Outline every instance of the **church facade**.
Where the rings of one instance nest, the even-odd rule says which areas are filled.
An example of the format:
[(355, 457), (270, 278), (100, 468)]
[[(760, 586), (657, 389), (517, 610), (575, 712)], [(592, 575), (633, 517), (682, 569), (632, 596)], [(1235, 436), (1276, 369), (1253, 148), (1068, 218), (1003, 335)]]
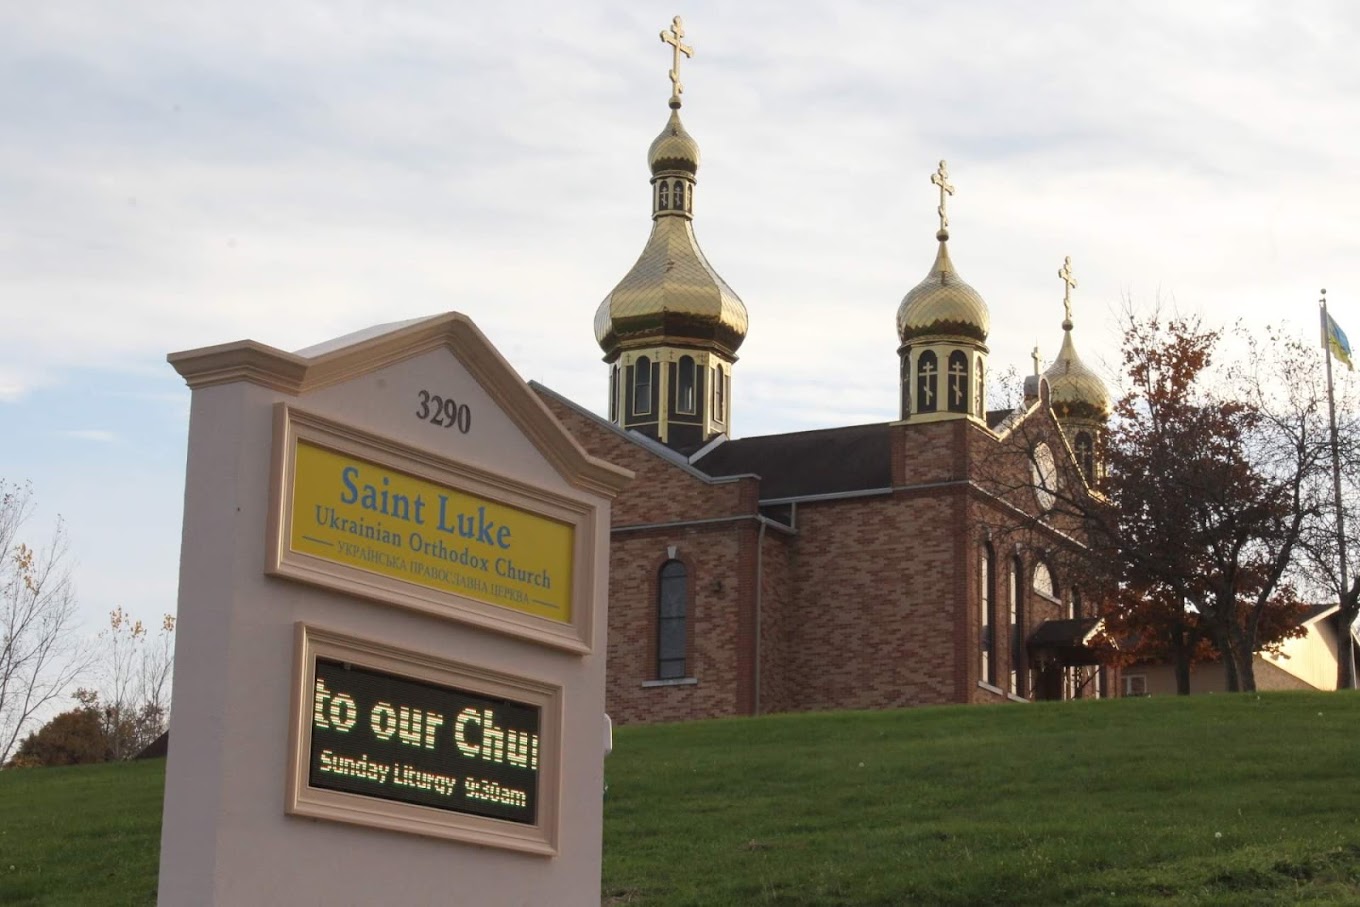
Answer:
[[(678, 17), (662, 39), (672, 46), (670, 115), (648, 152), (653, 227), (640, 258), (598, 307), (593, 325), (608, 368), (608, 419), (537, 385), (540, 398), (588, 452), (637, 474), (613, 505), (606, 707), (616, 722), (635, 723), (790, 711), (1016, 701), (1108, 695), (1116, 679), (1087, 645), (1099, 623), (1066, 565), (1081, 550), (1080, 530), (1051, 513), (1054, 489), (1087, 494), (1097, 478), (1099, 440), (1111, 408), (1108, 391), (1075, 351), (1069, 296), (1059, 356), (1046, 372), (1027, 378), (1024, 404), (1015, 409), (986, 409), (988, 309), (980, 294), (960, 277), (951, 260), (946, 204), (953, 190), (943, 161), (931, 180), (940, 193), (935, 256), (924, 279), (906, 293), (896, 312), (901, 410), (893, 421), (738, 439), (728, 437), (737, 352), (749, 329), (747, 309), (700, 251), (694, 229), (699, 146), (682, 125), (679, 62), (689, 52)], [(1066, 263), (1061, 274), (1068, 290), (1074, 285)]]

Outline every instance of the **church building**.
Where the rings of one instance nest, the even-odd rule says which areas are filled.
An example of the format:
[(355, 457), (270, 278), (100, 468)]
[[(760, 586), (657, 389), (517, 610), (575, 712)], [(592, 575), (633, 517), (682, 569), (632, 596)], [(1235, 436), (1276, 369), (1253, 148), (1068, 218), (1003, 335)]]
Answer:
[(670, 116), (648, 151), (652, 228), (639, 259), (598, 306), (593, 326), (608, 369), (608, 419), (537, 384), (541, 399), (590, 454), (631, 469), (637, 477), (613, 505), (608, 628), (607, 709), (617, 723), (655, 722), (788, 711), (1021, 701), (1108, 695), (1116, 679), (1087, 645), (1099, 623), (1065, 565), (1080, 548), (1080, 531), (1052, 512), (1055, 490), (1086, 494), (1098, 476), (1100, 441), (1111, 407), (1109, 392), (1075, 352), (1069, 260), (1061, 271), (1067, 308), (1060, 348), (1052, 367), (1028, 377), (1020, 407), (987, 409), (989, 307), (952, 263), (946, 204), (954, 190), (943, 160), (931, 180), (939, 194), (937, 244), (924, 279), (906, 291), (895, 313), (901, 412), (891, 421), (745, 438), (730, 438), (733, 381), (740, 381), (737, 353), (749, 329), (747, 307), (700, 250), (695, 235), (699, 147), (681, 121), (680, 57), (691, 55), (678, 16), (661, 38), (672, 46)]

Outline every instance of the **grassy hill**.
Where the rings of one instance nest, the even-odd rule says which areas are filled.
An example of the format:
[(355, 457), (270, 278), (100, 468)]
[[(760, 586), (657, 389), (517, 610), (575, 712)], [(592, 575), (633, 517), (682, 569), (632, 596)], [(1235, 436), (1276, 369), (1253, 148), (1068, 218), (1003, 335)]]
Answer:
[[(781, 716), (619, 730), (607, 768), (604, 901), (611, 905), (1354, 904), (1360, 903), (1360, 694), (1266, 694), (1230, 696)], [(142, 764), (0, 772), (0, 904), (145, 904), (154, 899), (162, 764)]]

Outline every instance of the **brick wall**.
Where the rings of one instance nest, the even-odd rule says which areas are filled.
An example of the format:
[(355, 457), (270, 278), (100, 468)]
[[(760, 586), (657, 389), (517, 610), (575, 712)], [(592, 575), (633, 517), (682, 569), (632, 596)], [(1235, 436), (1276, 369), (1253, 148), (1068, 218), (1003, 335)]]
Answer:
[(953, 530), (950, 522), (952, 490), (930, 493), (906, 493), (798, 506), (798, 536), (793, 547), (794, 591), (791, 611), (789, 672), (800, 679), (789, 704), (796, 709), (879, 708), (952, 701), (954, 660)]
[[(1006, 688), (1010, 669), (1007, 581), (1013, 551), (1021, 555), (1026, 635), (1043, 621), (1064, 616), (1060, 605), (1032, 592), (1033, 570), (1041, 551), (1054, 552), (1057, 537), (967, 483), (1005, 483), (1008, 502), (1035, 516), (1025, 460), (1001, 457), (993, 437), (963, 420), (896, 428), (892, 443), (895, 493), (798, 504), (794, 534), (768, 527), (762, 540), (757, 513), (759, 489), (755, 478), (716, 483), (693, 474), (547, 395), (548, 406), (590, 453), (635, 471), (638, 479), (614, 503), (608, 626), (607, 709), (618, 724), (749, 714), (771, 711), (895, 707), (956, 702), (995, 702), (1006, 698), (979, 687), (979, 552), (982, 539), (992, 537), (996, 546), (995, 619), (998, 687)], [(655, 684), (658, 574), (672, 547), (689, 575), (687, 677), (683, 683)], [(1061, 441), (1050, 418), (1029, 427), (1046, 437), (1061, 460)], [(1067, 581), (1055, 564), (1054, 574), (1063, 593)]]

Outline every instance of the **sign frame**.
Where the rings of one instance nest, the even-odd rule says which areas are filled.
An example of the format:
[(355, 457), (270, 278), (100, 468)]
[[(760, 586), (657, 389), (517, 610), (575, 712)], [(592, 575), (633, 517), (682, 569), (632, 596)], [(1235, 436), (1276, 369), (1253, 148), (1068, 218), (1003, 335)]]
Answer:
[[(444, 659), (338, 633), (299, 621), (295, 625), (295, 651), (285, 812), (289, 814), (499, 848), (550, 857), (558, 854), (563, 718), (561, 686)], [(337, 660), (375, 672), (523, 704), (540, 709), (536, 822), (529, 824), (310, 785), (314, 678), (317, 658)]]
[[(271, 466), (269, 518), (266, 537), (265, 573), (381, 603), (417, 611), (438, 618), (461, 622), (582, 655), (592, 652), (597, 521), (597, 509), (584, 501), (536, 487), (326, 418), (280, 401), (275, 407), (274, 441)], [(570, 617), (566, 622), (552, 619), (292, 549), (289, 538), (294, 519), (294, 486), (298, 446), (300, 442), (520, 511), (569, 526), (572, 530)]]

